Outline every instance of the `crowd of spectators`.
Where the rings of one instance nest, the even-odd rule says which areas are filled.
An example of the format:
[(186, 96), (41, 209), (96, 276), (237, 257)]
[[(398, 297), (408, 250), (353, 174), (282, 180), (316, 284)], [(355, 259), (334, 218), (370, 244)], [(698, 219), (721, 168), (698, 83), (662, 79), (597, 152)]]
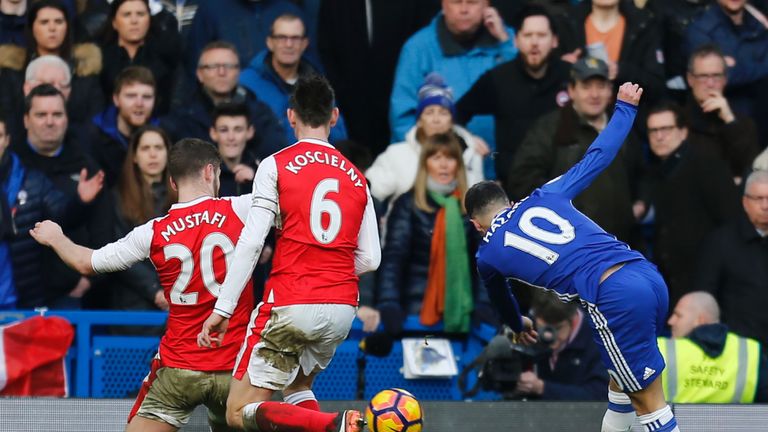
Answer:
[[(462, 335), (479, 322), (498, 324), (473, 263), (479, 240), (463, 212), (464, 190), (480, 180), (497, 180), (516, 201), (576, 164), (610, 117), (616, 86), (630, 80), (646, 89), (637, 123), (612, 165), (573, 204), (608, 231), (648, 256), (660, 269), (670, 289), (670, 306), (693, 291), (707, 291), (721, 306), (723, 327), (768, 347), (768, 149), (768, 0), (215, 0), (0, 0), (0, 307), (135, 310), (167, 309), (154, 269), (146, 264), (108, 277), (83, 278), (29, 238), (28, 230), (42, 218), (60, 222), (72, 240), (95, 248), (119, 238), (135, 226), (164, 213), (175, 199), (166, 170), (168, 150), (181, 137), (211, 140), (222, 154), (221, 195), (248, 194), (260, 160), (294, 142), (286, 110), (294, 84), (304, 74), (326, 74), (334, 87), (341, 116), (329, 139), (365, 171), (381, 220), (383, 259), (378, 274), (362, 279), (360, 317), (366, 328), (400, 335), (406, 315), (417, 315), (424, 326), (442, 322), (448, 333)], [(552, 358), (518, 389), (538, 397), (604, 397), (604, 383), (582, 362), (586, 383), (543, 384), (563, 374)], [(522, 305), (544, 323), (570, 329), (557, 353), (577, 349), (576, 359), (591, 358), (576, 345), (585, 318), (577, 309), (559, 308), (522, 296)], [(257, 267), (260, 280), (268, 272), (270, 246)]]

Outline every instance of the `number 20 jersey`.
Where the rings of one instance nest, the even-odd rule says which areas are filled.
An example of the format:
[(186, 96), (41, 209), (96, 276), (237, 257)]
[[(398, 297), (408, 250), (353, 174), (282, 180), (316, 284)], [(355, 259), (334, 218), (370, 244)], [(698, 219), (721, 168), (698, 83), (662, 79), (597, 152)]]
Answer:
[(559, 190), (563, 183), (569, 180), (568, 176), (563, 176), (534, 191), (530, 196), (496, 216), (477, 253), (478, 268), (481, 274), (494, 270), (505, 277), (519, 280), (528, 284), (553, 290), (564, 300), (574, 300), (576, 295), (582, 300), (592, 303), (596, 301), (600, 276), (612, 266), (619, 263), (643, 259), (642, 255), (608, 233), (574, 207), (569, 197), (561, 194)]
[(166, 216), (154, 219), (135, 228), (125, 237), (94, 252), (92, 259), (93, 268), (99, 273), (126, 269), (133, 263), (149, 258), (156, 269), (162, 289), (170, 307), (166, 330), (161, 340), (159, 350), (161, 362), (165, 366), (205, 372), (232, 370), (236, 357), (245, 334), (253, 304), (252, 282), (249, 281), (232, 316), (221, 346), (214, 349), (197, 346), (197, 336), (205, 320), (212, 311), (234, 253), (235, 246), (244, 225), (251, 199), (250, 194), (237, 197), (223, 198), (202, 197), (188, 202), (174, 204)]
[(367, 182), (361, 172), (335, 148), (323, 141), (306, 139), (274, 154), (278, 202), (276, 250), (269, 279), (266, 284), (265, 297), (277, 306), (293, 304), (316, 304), (321, 303), (358, 305), (358, 278), (355, 273), (355, 252), (366, 206), (369, 198)]

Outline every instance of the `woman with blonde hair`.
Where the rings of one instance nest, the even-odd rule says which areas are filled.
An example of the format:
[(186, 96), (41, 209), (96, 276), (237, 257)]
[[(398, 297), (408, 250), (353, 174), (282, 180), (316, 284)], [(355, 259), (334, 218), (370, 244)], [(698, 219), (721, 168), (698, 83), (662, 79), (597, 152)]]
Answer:
[[(420, 156), (413, 188), (396, 199), (388, 218), (386, 240), (379, 269), (378, 306), (386, 331), (395, 335), (400, 333), (405, 315), (419, 315), (422, 325), (434, 325), (442, 320), (445, 332), (464, 333), (469, 331), (472, 313), (479, 307), (489, 311), (487, 294), (475, 275), (473, 258), (477, 245), (476, 234), (464, 213), (463, 197), (468, 185), (461, 147), (455, 135), (449, 133), (433, 135), (424, 142)], [(493, 320), (494, 313), (487, 314), (489, 320)]]

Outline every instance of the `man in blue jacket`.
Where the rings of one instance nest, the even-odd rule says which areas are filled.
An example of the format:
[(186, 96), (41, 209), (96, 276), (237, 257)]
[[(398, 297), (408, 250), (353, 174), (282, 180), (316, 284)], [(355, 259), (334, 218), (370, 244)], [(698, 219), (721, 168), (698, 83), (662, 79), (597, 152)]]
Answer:
[[(518, 52), (513, 43), (514, 32), (512, 28), (505, 26), (496, 9), (489, 6), (489, 0), (442, 0), (442, 10), (429, 25), (416, 33), (403, 46), (398, 62), (391, 96), (390, 111), (391, 142), (402, 142), (406, 133), (416, 122), (416, 110), (418, 103), (418, 88), (430, 72), (437, 72), (452, 89), (455, 98), (460, 99), (484, 72), (499, 64), (513, 59)], [(494, 117), (487, 115), (476, 117), (466, 125), (470, 131), (480, 136), (495, 150)], [(492, 158), (486, 158), (485, 179), (496, 179)]]
[[(298, 15), (287, 13), (276, 18), (271, 27), (271, 31), (266, 40), (267, 49), (260, 52), (240, 75), (240, 83), (250, 90), (270, 107), (282, 126), (288, 144), (296, 141), (293, 128), (286, 115), (289, 105), (289, 98), (299, 77), (311, 74), (322, 74), (321, 67), (305, 55), (309, 43), (304, 22)], [(329, 138), (330, 143), (347, 139), (347, 132), (343, 117), (339, 116), (339, 120), (331, 130)]]

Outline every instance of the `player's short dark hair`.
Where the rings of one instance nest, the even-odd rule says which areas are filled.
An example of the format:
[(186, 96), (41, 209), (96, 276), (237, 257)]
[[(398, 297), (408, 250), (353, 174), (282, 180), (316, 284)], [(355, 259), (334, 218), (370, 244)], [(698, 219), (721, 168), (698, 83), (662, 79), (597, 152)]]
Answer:
[(333, 89), (327, 79), (320, 75), (316, 74), (310, 74), (299, 79), (290, 98), (290, 106), (302, 122), (314, 128), (320, 127), (326, 125), (330, 122), (334, 106), (335, 95)]
[(168, 167), (169, 173), (177, 184), (179, 180), (195, 176), (205, 167), (209, 164), (219, 167), (222, 161), (217, 147), (213, 144), (207, 141), (195, 138), (184, 138), (172, 146), (168, 159)]
[(142, 66), (128, 66), (119, 72), (115, 79), (113, 94), (118, 95), (124, 86), (135, 84), (142, 84), (150, 86), (155, 90), (156, 88), (156, 80), (151, 70)]
[(534, 4), (530, 4), (523, 7), (514, 17), (511, 22), (511, 26), (518, 31), (522, 29), (524, 21), (528, 18), (534, 16), (542, 16), (546, 18), (549, 24), (550, 29), (553, 34), (557, 36), (557, 27), (554, 19), (551, 13), (545, 6)]
[(28, 115), (30, 111), (34, 97), (44, 97), (57, 96), (61, 98), (63, 103), (66, 105), (66, 100), (63, 94), (57, 88), (50, 84), (42, 84), (33, 88), (30, 92), (25, 98), (25, 109), (24, 113)]
[(646, 123), (648, 118), (652, 115), (668, 112), (672, 113), (674, 117), (675, 125), (678, 128), (682, 128), (687, 126), (685, 121), (685, 117), (682, 108), (676, 102), (667, 100), (666, 101), (662, 101), (654, 105), (648, 112), (646, 119)]
[(699, 46), (693, 50), (688, 59), (688, 63), (687, 68), (688, 72), (692, 73), (695, 60), (699, 58), (707, 57), (711, 55), (717, 56), (722, 60), (723, 64), (724, 71), (728, 68), (725, 59), (725, 55), (718, 45), (711, 43), (707, 43)]
[(571, 302), (567, 303), (562, 302), (556, 295), (550, 292), (541, 291), (534, 296), (531, 308), (535, 316), (548, 324), (556, 324), (565, 321), (570, 320), (577, 311), (578, 307), (576, 303)]
[(215, 106), (215, 107), (212, 113), (212, 120), (211, 125), (213, 128), (220, 117), (245, 117), (248, 126), (252, 125), (249, 108), (245, 103), (235, 102), (224, 102)]
[(468, 218), (473, 218), (485, 212), (492, 204), (501, 203), (508, 204), (508, 197), (504, 190), (496, 183), (492, 181), (484, 181), (476, 184), (469, 188), (466, 193), (464, 202)]

